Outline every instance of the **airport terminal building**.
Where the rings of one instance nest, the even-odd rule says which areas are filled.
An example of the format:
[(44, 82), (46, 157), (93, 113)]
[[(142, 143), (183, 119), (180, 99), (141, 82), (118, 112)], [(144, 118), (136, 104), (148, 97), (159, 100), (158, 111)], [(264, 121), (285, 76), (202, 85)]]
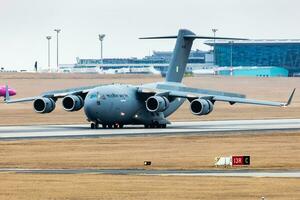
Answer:
[[(76, 72), (80, 73), (109, 72), (107, 71), (118, 73), (152, 73), (149, 68), (153, 69), (163, 74), (167, 72), (168, 67), (172, 57), (172, 51), (153, 51), (153, 54), (140, 59), (138, 58), (104, 58), (102, 61), (101, 59), (79, 58), (77, 57), (75, 64), (61, 64), (59, 68), (60, 72)], [(212, 66), (213, 68), (213, 59), (212, 54), (209, 54), (205, 51), (195, 50), (191, 52), (188, 61), (187, 68), (187, 72), (192, 72), (193, 70), (206, 69), (206, 73), (213, 73)]]
[(205, 42), (205, 44), (214, 47), (215, 45), (215, 65), (222, 67), (230, 66), (236, 67), (245, 66), (249, 67), (253, 66), (257, 67), (261, 66), (280, 67), (287, 69), (289, 71), (289, 75), (291, 76), (300, 74), (300, 40), (253, 40), (239, 41), (217, 40), (214, 43), (213, 39)]
[[(188, 73), (225, 75), (240, 76), (256, 76), (263, 77), (286, 76), (300, 76), (300, 40), (252, 40), (240, 41), (218, 40), (210, 40), (203, 42), (207, 45), (214, 47), (215, 51), (205, 51), (197, 50), (191, 51), (188, 61), (187, 68)], [(153, 73), (153, 70), (165, 75), (172, 56), (172, 51), (153, 51), (153, 54), (142, 58), (120, 58), (88, 59), (77, 58), (76, 64), (60, 65), (60, 72), (96, 73)]]

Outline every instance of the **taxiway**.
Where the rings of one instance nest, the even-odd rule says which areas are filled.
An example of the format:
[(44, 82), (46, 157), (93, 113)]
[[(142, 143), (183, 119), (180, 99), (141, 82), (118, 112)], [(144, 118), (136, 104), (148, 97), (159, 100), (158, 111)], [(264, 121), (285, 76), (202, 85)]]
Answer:
[(141, 175), (164, 176), (208, 176), (231, 177), (263, 177), (286, 178), (300, 178), (300, 170), (253, 170), (249, 169), (231, 170), (161, 170), (129, 169), (17, 169), (19, 168), (13, 169), (14, 168), (9, 169), (1, 168), (0, 172), (26, 173), (35, 174), (99, 174), (122, 175)]

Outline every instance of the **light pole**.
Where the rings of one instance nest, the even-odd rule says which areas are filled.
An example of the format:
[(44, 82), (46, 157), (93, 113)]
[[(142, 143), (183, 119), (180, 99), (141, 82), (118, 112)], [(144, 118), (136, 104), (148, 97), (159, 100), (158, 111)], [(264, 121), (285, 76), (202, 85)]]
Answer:
[(106, 34), (100, 34), (98, 35), (99, 37), (101, 48), (101, 63), (103, 66), (103, 42), (105, 35)]
[(58, 72), (59, 64), (59, 37), (58, 36), (61, 30), (62, 29), (54, 29), (54, 30), (57, 34), (57, 70)]
[(46, 36), (46, 38), (48, 41), (48, 70), (50, 73), (50, 41), (52, 37), (50, 36)]
[(212, 31), (214, 35), (214, 39), (213, 52), (213, 61), (214, 65), (216, 65), (216, 61), (215, 63), (216, 60), (215, 51), (215, 44), (216, 40), (215, 42), (216, 32), (219, 30), (214, 28), (213, 27)]
[(230, 59), (231, 67), (233, 67), (233, 45), (234, 41), (229, 41), (229, 42), (231, 46), (231, 52)]

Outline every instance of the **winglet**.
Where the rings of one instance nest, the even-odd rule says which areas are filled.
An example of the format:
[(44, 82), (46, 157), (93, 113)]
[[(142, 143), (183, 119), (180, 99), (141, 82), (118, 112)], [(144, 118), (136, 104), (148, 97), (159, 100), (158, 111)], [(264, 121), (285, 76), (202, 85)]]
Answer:
[(295, 87), (289, 98), (287, 102), (287, 103), (284, 104), (283, 107), (286, 107), (290, 105), (292, 101), (294, 94), (296, 90), (296, 89)]
[(6, 83), (5, 92), (5, 97), (4, 101), (7, 103), (10, 99), (8, 86)]

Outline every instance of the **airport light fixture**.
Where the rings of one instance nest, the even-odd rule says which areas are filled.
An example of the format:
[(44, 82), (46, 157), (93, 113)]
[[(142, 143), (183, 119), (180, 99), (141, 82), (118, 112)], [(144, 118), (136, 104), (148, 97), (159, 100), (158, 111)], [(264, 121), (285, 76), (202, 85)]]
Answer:
[(103, 66), (103, 42), (105, 35), (106, 34), (100, 34), (98, 35), (99, 37), (101, 48), (101, 63)]
[(54, 30), (57, 34), (57, 72), (59, 68), (59, 37), (58, 37), (61, 30), (62, 29), (54, 29)]
[(48, 70), (50, 73), (50, 41), (52, 37), (50, 36), (46, 36), (46, 38), (48, 41)]
[(214, 40), (213, 51), (213, 62), (215, 66), (216, 64), (215, 59), (216, 61), (215, 56), (215, 44), (216, 40), (215, 42), (216, 32), (219, 30), (215, 28), (213, 28), (212, 31), (214, 36)]

